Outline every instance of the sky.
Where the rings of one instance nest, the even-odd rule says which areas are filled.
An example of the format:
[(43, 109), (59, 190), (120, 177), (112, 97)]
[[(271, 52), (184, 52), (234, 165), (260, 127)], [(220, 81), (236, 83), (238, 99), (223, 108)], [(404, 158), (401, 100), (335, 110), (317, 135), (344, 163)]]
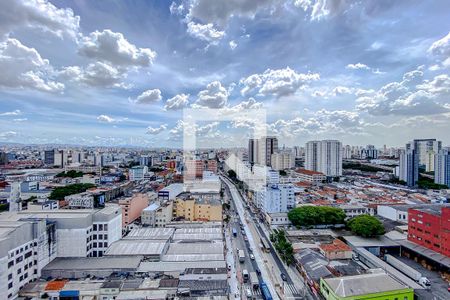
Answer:
[[(268, 134), (279, 136), (280, 145), (303, 145), (307, 140), (324, 139), (338, 139), (350, 145), (402, 146), (413, 138), (436, 138), (450, 146), (450, 7), (447, 0), (426, 1), (406, 0), (285, 0), (178, 0), (173, 2), (160, 0), (98, 0), (17, 0), (2, 2), (0, 16), (0, 142), (44, 144), (51, 143), (108, 146), (181, 147), (185, 128), (195, 129), (199, 146), (228, 147), (245, 145), (255, 126), (244, 114), (244, 110), (262, 110), (266, 116), (264, 126)], [(200, 121), (191, 127), (183, 118), (183, 112), (200, 108), (220, 109), (241, 116), (229, 122), (217, 121)]]

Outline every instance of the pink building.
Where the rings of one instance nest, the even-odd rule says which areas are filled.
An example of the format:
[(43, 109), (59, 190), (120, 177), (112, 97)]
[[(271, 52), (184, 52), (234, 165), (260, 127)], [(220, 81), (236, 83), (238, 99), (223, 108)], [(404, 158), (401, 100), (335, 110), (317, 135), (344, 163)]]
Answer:
[(148, 207), (149, 203), (149, 197), (145, 194), (141, 193), (137, 193), (132, 196), (118, 201), (122, 209), (122, 226), (125, 227), (140, 217), (142, 212), (144, 208)]

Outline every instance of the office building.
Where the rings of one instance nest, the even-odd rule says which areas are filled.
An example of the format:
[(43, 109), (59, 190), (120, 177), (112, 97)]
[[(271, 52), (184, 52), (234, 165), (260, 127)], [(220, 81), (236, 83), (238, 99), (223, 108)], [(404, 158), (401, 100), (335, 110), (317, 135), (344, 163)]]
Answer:
[(378, 157), (378, 151), (375, 147), (374, 145), (367, 145), (366, 147), (362, 149), (360, 153), (360, 157), (363, 159), (377, 159)]
[(271, 166), (272, 162), (272, 154), (278, 152), (278, 139), (275, 137), (263, 137), (258, 140), (257, 146), (258, 152), (258, 158), (257, 162), (262, 165)]
[(408, 240), (422, 246), (446, 256), (450, 257), (450, 204), (445, 204), (443, 205), (429, 205), (416, 208), (410, 208), (408, 211)]
[(313, 171), (320, 172), (324, 174), (328, 177), (336, 177), (342, 175), (342, 146), (340, 141), (334, 140), (324, 140), (320, 141), (311, 141), (306, 144), (306, 148), (305, 169)]
[(281, 170), (290, 169), (294, 167), (295, 165), (295, 161), (293, 153), (290, 151), (279, 151), (281, 152), (274, 153), (272, 154), (271, 159), (271, 165), (272, 169), (279, 171)]
[(47, 150), (45, 151), (44, 152), (44, 164), (49, 166), (53, 166), (55, 163), (55, 150)]
[(434, 171), (434, 177), (435, 183), (445, 185), (450, 188), (450, 149), (443, 149), (439, 151), (439, 153), (435, 155), (434, 164), (435, 164)]
[(16, 215), (7, 216), (5, 213), (0, 216), (1, 231), (0, 236), (0, 299), (15, 299), (20, 289), (28, 283), (38, 279), (41, 275), (42, 268), (55, 258), (57, 253), (56, 242), (57, 242), (56, 227), (54, 223), (50, 223), (43, 219), (32, 219), (27, 216), (19, 217)]
[(148, 167), (146, 166), (135, 166), (129, 169), (129, 180), (132, 181), (137, 181), (144, 180), (145, 178), (145, 176), (148, 172)]

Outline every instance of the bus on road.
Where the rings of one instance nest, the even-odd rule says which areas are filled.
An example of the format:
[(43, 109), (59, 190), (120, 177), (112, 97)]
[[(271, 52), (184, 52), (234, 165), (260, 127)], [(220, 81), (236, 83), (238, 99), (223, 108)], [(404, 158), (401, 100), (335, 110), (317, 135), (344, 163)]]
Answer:
[(244, 250), (240, 249), (238, 251), (239, 262), (242, 263), (245, 261), (245, 255)]
[(264, 281), (261, 281), (260, 286), (261, 292), (264, 300), (273, 300), (272, 296), (271, 295), (268, 287)]
[(268, 253), (270, 252), (270, 245), (268, 241), (263, 237), (261, 237), (260, 241), (261, 249), (264, 251)]
[(244, 283), (245, 282), (247, 282), (249, 278), (249, 274), (247, 270), (248, 269), (243, 269), (242, 274)]
[(235, 238), (237, 236), (237, 232), (236, 228), (232, 228), (232, 233)]

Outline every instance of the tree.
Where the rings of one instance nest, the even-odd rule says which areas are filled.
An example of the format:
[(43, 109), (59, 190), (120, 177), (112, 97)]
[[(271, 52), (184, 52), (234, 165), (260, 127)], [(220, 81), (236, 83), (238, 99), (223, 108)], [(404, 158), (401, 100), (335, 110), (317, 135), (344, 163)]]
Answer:
[(351, 231), (357, 235), (364, 237), (373, 237), (378, 236), (384, 234), (385, 230), (383, 224), (376, 218), (372, 216), (368, 215), (362, 215), (354, 217), (347, 224)]
[(325, 225), (344, 224), (346, 215), (342, 209), (333, 207), (325, 206), (301, 206), (303, 207), (294, 208), (288, 213), (288, 217), (292, 224), (298, 227), (305, 227), (317, 225)]
[(237, 176), (234, 170), (229, 170), (227, 173), (229, 178), (234, 180), (234, 178), (235, 180)]
[(54, 189), (51, 193), (48, 198), (50, 199), (59, 200), (64, 199), (64, 197), (70, 195), (80, 193), (85, 191), (90, 188), (95, 187), (95, 185), (93, 184), (83, 184), (79, 183), (81, 184), (73, 184), (62, 187), (58, 187)]
[(292, 244), (287, 240), (285, 236), (285, 232), (282, 230), (274, 230), (274, 232), (270, 235), (270, 239), (274, 244), (276, 250), (279, 254), (281, 259), (288, 265), (289, 265), (294, 262), (293, 249)]

